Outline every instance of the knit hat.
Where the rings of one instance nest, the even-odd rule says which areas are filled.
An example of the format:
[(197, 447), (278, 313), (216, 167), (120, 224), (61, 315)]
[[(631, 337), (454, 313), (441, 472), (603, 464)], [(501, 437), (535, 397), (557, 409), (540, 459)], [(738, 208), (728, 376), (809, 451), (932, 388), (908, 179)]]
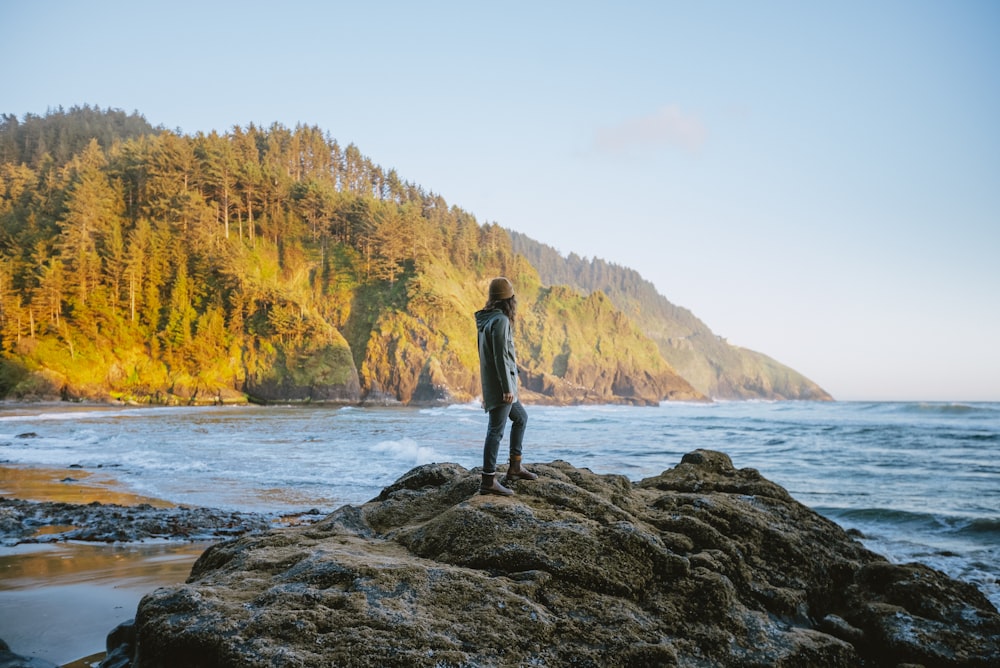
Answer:
[(494, 278), (490, 283), (489, 290), (489, 300), (494, 301), (508, 299), (514, 296), (514, 289), (511, 281), (504, 277)]

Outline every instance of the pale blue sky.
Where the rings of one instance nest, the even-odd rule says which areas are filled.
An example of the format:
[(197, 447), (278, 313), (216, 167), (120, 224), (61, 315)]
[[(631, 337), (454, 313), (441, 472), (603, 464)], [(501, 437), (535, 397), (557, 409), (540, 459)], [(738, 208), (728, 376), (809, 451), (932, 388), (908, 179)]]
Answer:
[(1000, 400), (1000, 3), (991, 0), (787, 2), (283, 2), (0, 2), (0, 111), (22, 115), (85, 103), (140, 112), (151, 122), (190, 133), (250, 124), (318, 125), (343, 144), (355, 143), (370, 159), (473, 213), (482, 222), (496, 221), (557, 248), (630, 266), (733, 343), (764, 352), (804, 373), (841, 399)]

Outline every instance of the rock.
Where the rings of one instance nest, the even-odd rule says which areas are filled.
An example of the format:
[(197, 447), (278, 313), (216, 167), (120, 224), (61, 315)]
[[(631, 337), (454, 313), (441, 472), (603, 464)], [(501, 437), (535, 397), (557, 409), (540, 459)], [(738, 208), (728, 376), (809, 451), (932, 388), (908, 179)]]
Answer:
[(0, 668), (57, 668), (56, 664), (50, 662), (39, 658), (31, 658), (22, 656), (17, 654), (12, 651), (6, 642), (0, 639)]
[(270, 528), (277, 522), (287, 523), (293, 518), (270, 518), (260, 514), (187, 507), (156, 508), (149, 504), (125, 506), (95, 502), (86, 505), (55, 502), (37, 502), (5, 498), (0, 498), (0, 544), (43, 543), (70, 540), (100, 542), (134, 542), (152, 538), (167, 539), (201, 540), (237, 536)]
[[(258, 403), (339, 403), (352, 404), (360, 401), (360, 390), (357, 372), (347, 344), (339, 333), (328, 325), (322, 325), (324, 335), (297, 345), (281, 346), (274, 354), (275, 359), (264, 369), (248, 374), (242, 388), (251, 401)], [(321, 323), (314, 323), (318, 328)]]
[(863, 641), (864, 637), (863, 631), (852, 626), (842, 618), (836, 615), (830, 614), (823, 618), (820, 622), (818, 628), (824, 632), (854, 644)]
[(561, 461), (531, 465), (539, 480), (516, 482), (516, 497), (478, 496), (478, 473), (454, 464), (430, 464), (413, 469), (367, 504), (343, 507), (314, 525), (273, 530), (216, 544), (198, 558), (186, 583), (156, 590), (142, 599), (136, 616), (136, 664), (145, 668), (266, 666), (723, 666), (836, 667), (920, 665), (987, 667), (1000, 663), (1000, 615), (977, 589), (920, 565), (892, 565), (752, 469), (735, 469), (723, 453), (696, 450), (674, 468), (635, 484), (620, 475), (598, 475)]
[(108, 634), (106, 641), (106, 655), (97, 668), (127, 668), (132, 665), (135, 658), (135, 647), (136, 637), (134, 620), (130, 620), (120, 624)]

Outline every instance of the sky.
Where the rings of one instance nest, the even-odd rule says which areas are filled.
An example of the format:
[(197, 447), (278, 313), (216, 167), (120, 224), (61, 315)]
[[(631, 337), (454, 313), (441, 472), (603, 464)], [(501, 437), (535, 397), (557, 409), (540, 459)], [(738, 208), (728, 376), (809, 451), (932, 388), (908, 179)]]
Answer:
[(811, 378), (839, 400), (1000, 401), (1000, 2), (971, 0), (690, 2), (468, 2), (252, 2), (0, 1), (0, 111), (20, 117), (83, 104), (139, 112), (151, 123), (190, 134), (250, 125), (316, 125), (343, 145), (354, 143), (372, 161), (473, 214), (480, 223), (495, 222), (570, 254), (598, 258), (635, 269), (673, 303), (689, 309), (728, 342), (765, 353)]

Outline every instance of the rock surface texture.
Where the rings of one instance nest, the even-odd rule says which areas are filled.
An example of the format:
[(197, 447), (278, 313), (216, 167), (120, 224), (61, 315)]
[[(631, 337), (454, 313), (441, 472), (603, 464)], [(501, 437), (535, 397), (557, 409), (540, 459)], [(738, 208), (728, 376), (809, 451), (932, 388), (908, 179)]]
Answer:
[[(125, 506), (95, 502), (86, 505), (55, 502), (38, 502), (0, 498), (0, 547), (28, 543), (50, 543), (70, 540), (108, 543), (142, 541), (148, 539), (173, 539), (206, 540), (239, 536), (244, 534), (263, 531), (275, 525), (279, 518), (269, 518), (258, 514), (227, 511), (205, 508), (156, 508), (148, 504)], [(303, 520), (303, 514), (286, 518)]]
[(620, 475), (599, 475), (561, 461), (531, 466), (540, 479), (515, 483), (516, 497), (477, 496), (478, 474), (454, 464), (430, 464), (412, 470), (365, 505), (343, 507), (319, 523), (239, 538), (213, 546), (197, 561), (186, 584), (160, 589), (144, 597), (137, 612), (134, 663), (142, 667), (365, 666), (732, 666), (749, 667), (1000, 666), (1000, 616), (979, 590), (921, 565), (892, 565), (752, 469), (735, 469), (726, 454), (700, 450), (687, 454), (678, 466), (635, 484)]

